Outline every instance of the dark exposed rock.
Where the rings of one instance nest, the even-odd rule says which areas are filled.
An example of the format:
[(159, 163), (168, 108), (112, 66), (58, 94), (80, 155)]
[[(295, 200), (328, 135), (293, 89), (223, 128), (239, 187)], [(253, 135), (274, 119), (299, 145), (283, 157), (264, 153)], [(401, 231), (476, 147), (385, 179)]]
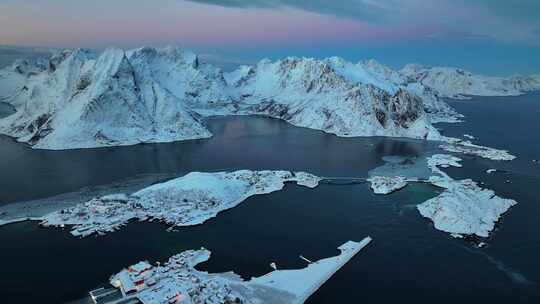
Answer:
[(82, 76), (77, 84), (77, 89), (78, 91), (82, 91), (86, 89), (91, 83), (91, 78), (85, 75), (86, 76)]
[(386, 126), (386, 113), (382, 112), (384, 111), (377, 110), (376, 113), (376, 117), (380, 124), (384, 127)]

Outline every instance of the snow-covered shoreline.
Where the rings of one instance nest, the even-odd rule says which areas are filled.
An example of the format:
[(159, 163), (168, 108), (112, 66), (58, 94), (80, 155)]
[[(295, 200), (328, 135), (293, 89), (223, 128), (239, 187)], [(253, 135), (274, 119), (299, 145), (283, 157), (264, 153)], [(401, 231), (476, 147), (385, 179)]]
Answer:
[(0, 70), (0, 100), (9, 103), (17, 109), (16, 113), (0, 120), (0, 133), (10, 136), (35, 148), (55, 150), (117, 146), (208, 138), (212, 135), (199, 118), (214, 115), (263, 115), (284, 120), (294, 125), (318, 130), (344, 137), (363, 136), (382, 136), (437, 140), (445, 140), (431, 124), (439, 122), (459, 122), (462, 117), (440, 97), (459, 97), (472, 89), (480, 95), (511, 95), (540, 89), (540, 77), (491, 78), (452, 68), (427, 68), (410, 65), (398, 71), (372, 60), (365, 60), (355, 63), (336, 57), (321, 59), (290, 57), (275, 61), (263, 60), (253, 66), (242, 66), (228, 74), (207, 63), (202, 63), (194, 53), (178, 48), (157, 48), (144, 47), (132, 50), (108, 49), (101, 53), (82, 49), (61, 51), (46, 59), (17, 61), (11, 66)]
[(170, 174), (141, 174), (128, 179), (117, 181), (107, 185), (102, 185), (85, 187), (76, 191), (33, 200), (16, 202), (0, 206), (0, 226), (23, 221), (42, 221), (46, 215), (59, 211), (63, 209), (72, 207), (85, 202), (93, 198), (112, 194), (120, 192), (130, 194), (156, 183), (163, 182), (178, 176)]
[[(442, 150), (496, 160), (512, 160), (516, 157), (507, 151), (472, 144), (473, 135), (465, 134), (466, 140), (442, 136), (431, 123), (441, 121), (457, 121), (461, 116), (439, 97), (458, 97), (468, 93), (512, 95), (540, 88), (540, 84), (535, 77), (489, 78), (457, 69), (408, 66), (398, 72), (371, 60), (352, 63), (336, 57), (321, 59), (291, 57), (275, 61), (263, 60), (254, 66), (244, 66), (228, 74), (208, 64), (202, 64), (194, 53), (175, 48), (142, 48), (132, 50), (109, 49), (98, 55), (86, 50), (66, 50), (35, 62), (20, 61), (0, 72), (0, 87), (7, 88), (1, 93), (0, 100), (9, 102), (17, 110), (14, 114), (0, 120), (0, 132), (40, 149), (65, 149), (128, 145), (142, 143), (208, 138), (211, 134), (204, 124), (202, 118), (215, 115), (262, 115), (283, 120), (293, 125), (314, 129), (344, 137), (363, 136), (402, 137), (438, 141)], [(176, 226), (200, 224), (224, 210), (234, 207), (252, 195), (280, 190), (285, 182), (294, 181), (301, 185), (315, 187), (320, 179), (307, 173), (282, 171), (244, 171), (229, 173), (205, 173), (193, 172), (184, 177), (151, 186), (134, 193), (107, 193), (58, 211), (40, 214), (56, 205), (51, 202), (40, 206), (37, 212), (17, 210), (18, 206), (8, 206), (17, 212), (6, 217), (0, 214), (0, 225), (27, 219), (41, 219), (44, 226), (74, 225), (73, 235), (83, 236), (115, 230), (131, 220), (157, 219)], [(492, 191), (482, 189), (472, 180), (454, 181), (437, 167), (459, 166), (459, 159), (439, 153), (428, 158), (428, 166), (433, 173), (428, 182), (445, 190), (440, 196), (419, 205), (420, 214), (433, 220), (436, 228), (456, 234), (474, 234), (484, 237), (488, 235), (497, 219), (516, 202), (496, 197)], [(370, 186), (376, 194), (388, 194), (401, 189), (409, 182), (420, 182), (419, 178), (386, 175), (369, 177)], [(479, 210), (464, 210), (464, 201), (469, 201), (469, 207), (478, 206)], [(447, 223), (452, 214), (455, 227)], [(468, 224), (455, 224), (462, 219)], [(464, 219), (475, 212), (480, 214)]]
[(516, 157), (507, 151), (478, 145), (474, 144), (467, 140), (465, 141), (450, 139), (445, 143), (441, 144), (439, 147), (444, 150), (448, 152), (459, 153), (468, 155), (472, 155), (487, 159), (499, 161), (510, 161), (515, 159)]
[(41, 221), (45, 218), (41, 217), (21, 217), (19, 218), (15, 218), (8, 220), (0, 220), (0, 226), (3, 226), (16, 223), (27, 221)]
[(371, 176), (366, 180), (371, 183), (371, 188), (375, 194), (388, 194), (399, 190), (407, 186), (407, 181), (404, 177), (400, 176)]
[(454, 236), (474, 235), (478, 237), (487, 238), (493, 230), (496, 224), (504, 213), (518, 203), (514, 200), (501, 198), (495, 195), (494, 191), (480, 188), (477, 183), (469, 179), (458, 181), (449, 181), (443, 182), (439, 181), (435, 184), (445, 188), (442, 194), (419, 205), (417, 207), (421, 215), (432, 220), (436, 229), (447, 232)]
[(267, 303), (301, 304), (350, 260), (372, 241), (369, 236), (358, 242), (349, 241), (338, 247), (340, 254), (336, 256), (323, 259), (308, 264), (307, 268), (292, 270), (275, 270), (265, 275), (245, 281), (233, 272), (213, 274), (196, 270), (195, 266), (210, 259), (210, 251), (205, 249), (185, 251), (173, 256), (162, 266), (154, 266), (147, 262), (140, 262), (125, 269), (111, 277), (111, 284), (122, 291), (122, 294), (127, 294), (138, 299), (143, 303), (166, 303), (172, 300), (182, 300), (182, 303), (244, 303), (248, 304)]
[(84, 203), (48, 214), (43, 217), (42, 225), (56, 227), (73, 226), (71, 233), (75, 236), (83, 237), (96, 233), (101, 234), (118, 229), (131, 220), (137, 219), (141, 221), (155, 219), (174, 226), (188, 226), (200, 224), (216, 216), (222, 211), (233, 208), (251, 196), (261, 194), (271, 193), (282, 189), (286, 182), (295, 182), (299, 185), (311, 188), (318, 186), (320, 178), (304, 172), (276, 171), (256, 171), (243, 170), (232, 172), (221, 172), (211, 173), (193, 172), (181, 177), (147, 187), (132, 194), (118, 193), (94, 198)]
[(514, 200), (502, 198), (495, 195), (494, 191), (482, 188), (475, 182), (469, 179), (461, 180), (455, 180), (439, 168), (461, 167), (460, 158), (446, 154), (435, 154), (427, 157), (427, 167), (431, 170), (432, 174), (427, 181), (411, 178), (387, 176), (371, 178), (376, 181), (380, 180), (379, 185), (371, 185), (375, 193), (386, 194), (399, 190), (396, 186), (401, 186), (406, 182), (426, 182), (436, 187), (444, 189), (441, 194), (418, 205), (417, 209), (422, 216), (428, 218), (433, 222), (436, 229), (450, 233), (453, 237), (473, 236), (484, 238), (488, 237), (501, 217), (505, 213), (512, 207), (518, 203)]
[(437, 121), (454, 121), (460, 116), (431, 90), (419, 84), (410, 84), (397, 72), (374, 61), (364, 61), (354, 64), (335, 57), (320, 60), (291, 57), (273, 62), (264, 59), (253, 67), (241, 67), (232, 73), (225, 73), (210, 64), (201, 63), (195, 54), (178, 48), (142, 48), (132, 50), (108, 49), (100, 54), (87, 50), (67, 50), (59, 52), (50, 58), (37, 61), (18, 61), (10, 67), (0, 70), (0, 86), (7, 89), (0, 93), (0, 98), (18, 108), (16, 113), (0, 120), (0, 132), (30, 144), (33, 148), (54, 150), (116, 146), (206, 138), (212, 135), (201, 122), (199, 118), (211, 115), (261, 114), (284, 120), (294, 125), (315, 129), (340, 136), (386, 136), (436, 140), (441, 137), (429, 121), (431, 116)]
[(450, 233), (453, 237), (460, 237), (466, 235), (474, 235), (480, 237), (487, 238), (495, 227), (495, 223), (499, 221), (500, 217), (512, 207), (518, 203), (514, 200), (501, 198), (495, 195), (494, 191), (487, 189), (480, 188), (477, 183), (469, 179), (461, 180), (454, 180), (437, 167), (461, 167), (460, 163), (461, 159), (450, 155), (440, 154), (432, 155), (428, 160), (428, 165), (435, 175), (430, 178), (430, 182), (434, 185), (445, 189), (440, 195), (423, 203), (418, 205), (417, 208), (421, 215), (432, 220), (436, 229)]

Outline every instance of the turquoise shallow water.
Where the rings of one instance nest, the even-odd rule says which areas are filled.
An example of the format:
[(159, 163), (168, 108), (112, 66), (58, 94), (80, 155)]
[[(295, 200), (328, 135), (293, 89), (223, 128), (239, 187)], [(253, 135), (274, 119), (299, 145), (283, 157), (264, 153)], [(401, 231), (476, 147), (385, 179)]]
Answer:
[[(297, 256), (301, 254), (313, 260), (337, 254), (336, 247), (349, 239), (358, 240), (369, 234), (374, 242), (357, 256), (310, 298), (309, 303), (386, 303), (406, 300), (421, 303), (453, 303), (457, 302), (534, 303), (540, 299), (540, 270), (535, 260), (540, 255), (540, 240), (534, 228), (540, 214), (536, 199), (539, 193), (537, 175), (522, 163), (515, 162), (517, 169), (503, 174), (485, 175), (485, 168), (497, 166), (512, 168), (513, 164), (493, 162), (464, 157), (464, 168), (447, 170), (455, 178), (469, 177), (484, 181), (499, 194), (516, 199), (520, 202), (504, 219), (487, 248), (479, 249), (436, 230), (415, 209), (416, 204), (436, 195), (438, 190), (428, 185), (416, 184), (388, 196), (375, 196), (366, 184), (340, 185), (322, 185), (312, 190), (289, 183), (283, 191), (254, 197), (202, 225), (181, 229), (177, 232), (165, 232), (166, 227), (155, 223), (132, 223), (120, 231), (103, 236), (79, 240), (71, 237), (66, 230), (41, 228), (31, 221), (0, 227), (0, 260), (5, 261), (0, 293), (8, 303), (61, 303), (83, 297), (87, 291), (106, 282), (111, 274), (139, 260), (162, 261), (180, 251), (204, 246), (212, 251), (212, 258), (199, 268), (213, 272), (234, 270), (246, 278), (270, 272), (269, 262), (276, 262), (280, 268), (296, 268), (306, 266)], [(383, 164), (382, 157), (396, 155), (412, 158), (436, 151), (433, 145), (418, 141), (377, 138), (340, 138), (320, 132), (291, 126), (277, 120), (253, 117), (212, 118), (208, 123), (215, 135), (212, 139), (179, 143), (74, 151), (34, 151), (5, 137), (0, 138), (0, 168), (7, 173), (0, 176), (0, 201), (4, 204), (74, 191), (83, 186), (106, 184), (143, 173), (171, 173), (180, 175), (190, 171), (211, 171), (241, 169), (281, 169), (304, 170), (324, 176), (367, 176), (367, 172)], [(479, 143), (489, 145), (477, 129), (490, 122), (480, 120), (480, 127), (470, 123), (485, 111), (477, 103), (489, 102), (477, 99), (455, 105), (472, 121), (456, 125), (441, 125), (447, 134), (469, 133), (480, 137)], [(528, 147), (528, 138), (524, 135), (511, 145)], [(491, 111), (498, 113), (513, 104), (507, 103)], [(509, 100), (527, 103), (525, 96)], [(540, 107), (531, 102), (531, 110)]]

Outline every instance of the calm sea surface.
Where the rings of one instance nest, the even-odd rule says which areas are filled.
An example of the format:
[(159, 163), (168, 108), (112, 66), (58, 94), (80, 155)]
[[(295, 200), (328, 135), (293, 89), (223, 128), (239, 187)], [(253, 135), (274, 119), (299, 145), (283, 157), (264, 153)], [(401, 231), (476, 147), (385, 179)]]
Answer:
[[(0, 260), (2, 264), (2, 283), (0, 289), (2, 303), (60, 303), (81, 299), (90, 290), (107, 282), (110, 275), (139, 260), (162, 261), (183, 250), (205, 247), (212, 251), (212, 259), (198, 268), (212, 272), (234, 271), (247, 278), (271, 271), (269, 262), (276, 262), (279, 268), (298, 268), (306, 266), (299, 254), (313, 260), (338, 254), (337, 247), (348, 240), (360, 240), (369, 234), (375, 241), (354, 258), (309, 299), (309, 303), (389, 303), (402, 302), (429, 303), (482, 302), (503, 303), (538, 303), (540, 299), (540, 235), (537, 224), (540, 218), (540, 165), (531, 160), (540, 158), (540, 125), (535, 117), (540, 117), (540, 94), (506, 98), (478, 98), (451, 103), (467, 117), (463, 124), (439, 124), (446, 135), (459, 136), (467, 133), (478, 137), (477, 143), (509, 150), (519, 158), (506, 164), (462, 156), (464, 167), (447, 170), (454, 177), (483, 181), (499, 195), (515, 199), (520, 203), (505, 216), (486, 248), (479, 249), (436, 230), (415, 209), (416, 205), (436, 195), (438, 190), (428, 185), (416, 184), (388, 196), (375, 196), (366, 184), (340, 185), (323, 184), (313, 190), (288, 183), (283, 191), (253, 197), (199, 226), (183, 228), (176, 232), (166, 232), (164, 226), (154, 223), (131, 223), (120, 231), (105, 236), (76, 239), (65, 230), (39, 227), (36, 222), (24, 222), (0, 227)], [(207, 120), (214, 138), (187, 142), (98, 149), (63, 151), (33, 150), (6, 137), (0, 138), (0, 205), (46, 197), (77, 190), (87, 186), (108, 184), (146, 174), (167, 174), (182, 175), (191, 171), (214, 171), (244, 169), (280, 169), (303, 170), (323, 176), (366, 177), (368, 171), (384, 164), (382, 156), (422, 157), (437, 150), (435, 145), (420, 141), (379, 138), (340, 138), (317, 131), (291, 126), (279, 120), (257, 117), (226, 117)], [(506, 171), (488, 175), (485, 169), (496, 168)]]

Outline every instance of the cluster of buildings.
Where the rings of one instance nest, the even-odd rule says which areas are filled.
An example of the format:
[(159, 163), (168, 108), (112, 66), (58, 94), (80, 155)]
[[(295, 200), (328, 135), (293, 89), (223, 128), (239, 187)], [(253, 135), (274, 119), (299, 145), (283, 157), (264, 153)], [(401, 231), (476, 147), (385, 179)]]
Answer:
[(195, 270), (193, 266), (209, 258), (209, 251), (202, 249), (185, 251), (172, 257), (162, 266), (153, 266), (146, 261), (140, 262), (125, 269), (110, 278), (111, 285), (121, 290), (124, 297), (134, 297), (144, 304), (208, 304), (215, 303), (236, 304), (247, 303), (228, 286), (228, 280), (220, 275), (213, 275)]
[(305, 268), (286, 270), (277, 270), (274, 263), (274, 270), (262, 276), (244, 280), (238, 275), (233, 272), (221, 273), (210, 273), (198, 270), (194, 267), (210, 259), (210, 251), (203, 248), (196, 250), (187, 250), (173, 256), (162, 266), (158, 263), (154, 266), (146, 261), (140, 262), (124, 269), (110, 278), (111, 289), (119, 292), (120, 296), (113, 299), (100, 301), (96, 298), (105, 299), (100, 296), (114, 293), (109, 289), (101, 288), (89, 293), (96, 304), (130, 304), (134, 303), (151, 304), (252, 304), (267, 303), (302, 304), (321, 286), (361, 250), (371, 242), (371, 237), (365, 237), (361, 242), (348, 241), (337, 248), (342, 252), (336, 256), (323, 259), (314, 262), (304, 259), (308, 264)]
[(93, 199), (83, 204), (68, 208), (46, 215), (41, 223), (44, 226), (54, 226), (63, 227), (67, 225), (73, 226), (71, 232), (74, 236), (85, 237), (95, 233), (102, 234), (114, 231), (126, 224), (130, 220), (144, 213), (141, 209), (134, 205), (132, 201), (125, 195), (111, 195)]
[(95, 233), (102, 234), (116, 230), (131, 220), (136, 219), (143, 221), (150, 219), (159, 220), (174, 226), (185, 226), (201, 224), (210, 218), (214, 217), (221, 211), (235, 207), (247, 198), (253, 195), (273, 192), (282, 189), (285, 182), (294, 181), (301, 185), (313, 188), (318, 184), (320, 178), (304, 172), (276, 171), (258, 171), (242, 170), (234, 172), (219, 172), (211, 173), (193, 172), (189, 174), (163, 183), (155, 184), (130, 195), (122, 194), (116, 194), (95, 198), (85, 203), (69, 208), (54, 212), (43, 217), (42, 225), (59, 227), (72, 226), (72, 234), (76, 236), (85, 237)]

